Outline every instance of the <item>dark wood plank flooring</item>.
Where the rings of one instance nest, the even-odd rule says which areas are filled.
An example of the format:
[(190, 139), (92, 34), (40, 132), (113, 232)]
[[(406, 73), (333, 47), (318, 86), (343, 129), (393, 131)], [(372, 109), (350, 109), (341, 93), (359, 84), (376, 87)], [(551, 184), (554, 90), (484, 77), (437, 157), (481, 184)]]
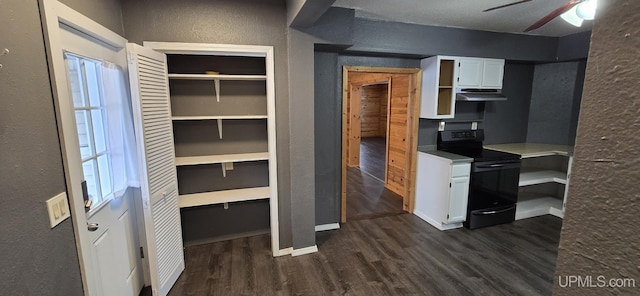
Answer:
[(384, 182), (386, 157), (385, 150), (386, 152), (386, 143), (385, 138), (379, 137), (368, 137), (366, 138), (361, 138), (360, 151), (360, 169), (369, 174)]
[(562, 219), (549, 215), (476, 230), (458, 229), (442, 233), (410, 213), (346, 223), (338, 230), (317, 233), (318, 253), (296, 257), (285, 256), (272, 258), (268, 235), (245, 238), (185, 248), (186, 269), (168, 295), (430, 295), (550, 295), (552, 286)]
[(402, 197), (384, 187), (384, 183), (381, 180), (377, 179), (357, 168), (347, 167), (347, 221), (355, 219), (366, 219), (376, 217), (391, 215), (395, 215), (403, 213), (403, 202)]

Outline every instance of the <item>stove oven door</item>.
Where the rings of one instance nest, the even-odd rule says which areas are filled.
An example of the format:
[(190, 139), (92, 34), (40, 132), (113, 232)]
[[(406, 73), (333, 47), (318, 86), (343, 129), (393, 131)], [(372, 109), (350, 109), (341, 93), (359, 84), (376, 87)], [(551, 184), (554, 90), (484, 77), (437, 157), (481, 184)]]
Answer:
[(474, 162), (472, 168), (467, 219), (465, 226), (471, 229), (511, 222), (515, 220), (515, 215), (517, 198), (520, 169), (520, 159), (515, 160), (497, 161)]

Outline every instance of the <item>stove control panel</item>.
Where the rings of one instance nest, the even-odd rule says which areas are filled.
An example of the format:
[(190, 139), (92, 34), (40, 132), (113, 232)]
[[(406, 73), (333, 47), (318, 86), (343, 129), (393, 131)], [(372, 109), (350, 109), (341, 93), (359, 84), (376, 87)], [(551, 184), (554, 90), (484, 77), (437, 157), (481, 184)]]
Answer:
[(451, 134), (451, 138), (456, 139), (475, 139), (476, 137), (476, 131), (474, 130), (469, 130), (467, 131), (452, 131)]

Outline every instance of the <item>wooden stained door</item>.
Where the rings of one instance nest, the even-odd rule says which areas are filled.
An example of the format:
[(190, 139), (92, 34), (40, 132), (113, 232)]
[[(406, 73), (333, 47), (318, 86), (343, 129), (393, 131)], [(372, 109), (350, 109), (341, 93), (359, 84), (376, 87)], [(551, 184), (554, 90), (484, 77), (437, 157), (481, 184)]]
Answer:
[(385, 186), (392, 191), (404, 198), (407, 194), (408, 182), (410, 167), (408, 167), (409, 161), (409, 154), (411, 148), (408, 144), (408, 139), (414, 135), (409, 134), (410, 129), (407, 128), (408, 120), (409, 84), (410, 75), (406, 74), (395, 74), (390, 77), (389, 90), (390, 88), (388, 120), (387, 145), (387, 158)]

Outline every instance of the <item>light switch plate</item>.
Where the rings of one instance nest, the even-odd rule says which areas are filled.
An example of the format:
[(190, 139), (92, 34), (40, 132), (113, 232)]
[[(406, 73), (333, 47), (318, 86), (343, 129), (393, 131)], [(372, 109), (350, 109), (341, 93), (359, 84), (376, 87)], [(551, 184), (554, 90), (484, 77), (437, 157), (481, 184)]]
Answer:
[(445, 123), (446, 122), (443, 121), (439, 122), (438, 132), (439, 131), (444, 131), (445, 127)]
[(49, 217), (50, 223), (50, 227), (53, 228), (66, 219), (70, 216), (68, 201), (66, 192), (62, 192), (46, 201)]
[(477, 122), (472, 122), (471, 129), (473, 130), (477, 130)]

